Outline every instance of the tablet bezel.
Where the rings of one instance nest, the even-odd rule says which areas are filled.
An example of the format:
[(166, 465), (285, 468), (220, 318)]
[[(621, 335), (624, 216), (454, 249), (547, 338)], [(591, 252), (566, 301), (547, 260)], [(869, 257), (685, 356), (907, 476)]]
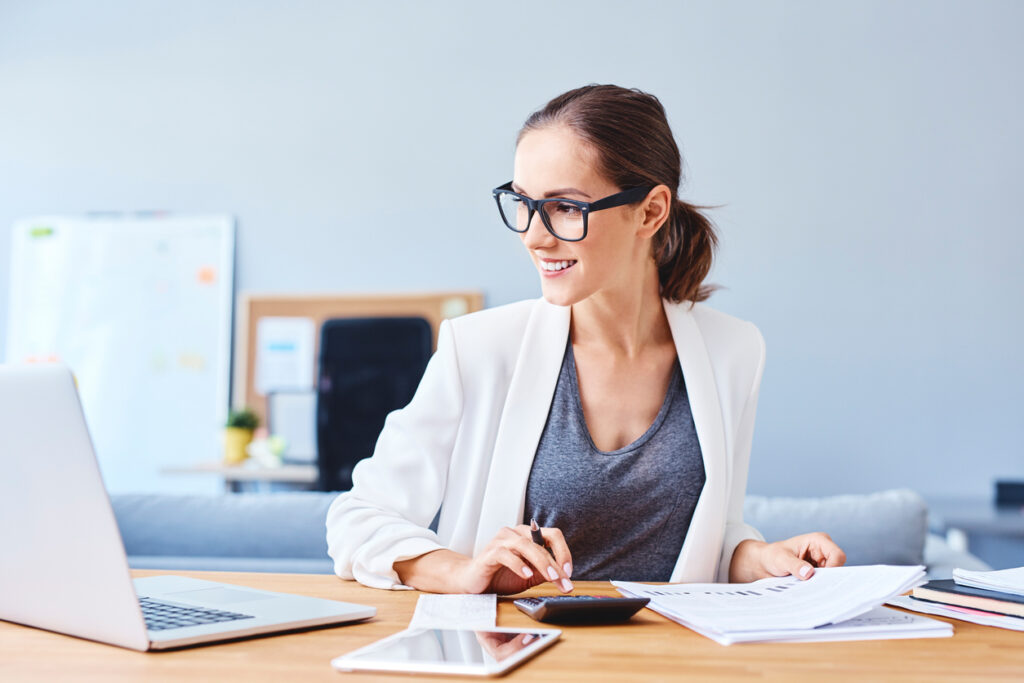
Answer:
[[(448, 629), (408, 628), (333, 659), (331, 663), (335, 669), (346, 672), (365, 671), (459, 675), (464, 676), (493, 677), (505, 673), (553, 644), (560, 638), (562, 630), (545, 628), (531, 628), (489, 627), (487, 628), (465, 629), (452, 628)], [(538, 639), (505, 659), (497, 662), (474, 665), (364, 658), (352, 659), (356, 655), (393, 641), (399, 640), (413, 633), (417, 634), (434, 630), (466, 633), (491, 632), (540, 635)]]

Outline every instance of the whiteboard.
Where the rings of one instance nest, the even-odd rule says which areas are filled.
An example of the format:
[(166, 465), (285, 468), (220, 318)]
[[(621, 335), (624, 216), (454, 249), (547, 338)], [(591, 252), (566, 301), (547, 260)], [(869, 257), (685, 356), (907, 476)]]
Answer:
[(64, 362), (74, 373), (104, 479), (110, 492), (214, 492), (218, 481), (164, 474), (163, 470), (221, 458), (221, 436), (229, 401), (230, 345), (234, 272), (234, 219), (226, 215), (130, 215), (42, 216), (17, 222), (12, 233), (9, 318), (7, 322), (6, 362)]

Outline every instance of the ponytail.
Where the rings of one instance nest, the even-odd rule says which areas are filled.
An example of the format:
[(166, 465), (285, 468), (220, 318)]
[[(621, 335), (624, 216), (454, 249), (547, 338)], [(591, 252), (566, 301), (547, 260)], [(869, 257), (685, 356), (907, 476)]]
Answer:
[(666, 223), (656, 234), (653, 241), (654, 255), (658, 270), (662, 297), (673, 302), (687, 301), (698, 302), (707, 299), (717, 287), (702, 283), (710, 270), (718, 240), (713, 224), (700, 210), (707, 207), (699, 207), (675, 198)]

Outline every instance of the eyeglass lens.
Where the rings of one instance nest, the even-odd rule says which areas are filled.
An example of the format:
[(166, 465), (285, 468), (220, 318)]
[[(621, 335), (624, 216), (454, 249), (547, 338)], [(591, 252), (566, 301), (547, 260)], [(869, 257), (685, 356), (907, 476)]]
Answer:
[[(542, 202), (540, 209), (542, 219), (550, 230), (558, 237), (569, 240), (577, 240), (583, 237), (584, 231), (584, 219), (582, 211), (575, 205), (569, 202), (552, 200)], [(529, 208), (526, 203), (514, 194), (506, 193), (499, 193), (499, 206), (503, 219), (508, 227), (518, 232), (525, 232), (528, 228), (528, 222), (531, 217)]]

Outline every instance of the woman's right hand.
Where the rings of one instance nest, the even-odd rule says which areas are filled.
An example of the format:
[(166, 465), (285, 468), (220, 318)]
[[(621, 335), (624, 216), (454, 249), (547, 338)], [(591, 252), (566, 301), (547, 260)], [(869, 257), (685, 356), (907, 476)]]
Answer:
[(438, 550), (407, 560), (396, 562), (394, 567), (403, 583), (419, 590), (442, 593), (483, 593), (514, 594), (549, 581), (565, 593), (571, 592), (572, 559), (563, 535), (557, 528), (540, 528), (547, 547), (534, 543), (527, 525), (502, 528), (476, 557), (468, 557), (446, 549)]
[(480, 554), (468, 560), (461, 572), (460, 582), (466, 586), (466, 593), (486, 593), (509, 594), (518, 593), (550, 580), (565, 594), (574, 590), (570, 579), (572, 572), (572, 563), (570, 551), (560, 530), (556, 528), (540, 528), (547, 547), (543, 547), (533, 542), (529, 525), (502, 528)]

